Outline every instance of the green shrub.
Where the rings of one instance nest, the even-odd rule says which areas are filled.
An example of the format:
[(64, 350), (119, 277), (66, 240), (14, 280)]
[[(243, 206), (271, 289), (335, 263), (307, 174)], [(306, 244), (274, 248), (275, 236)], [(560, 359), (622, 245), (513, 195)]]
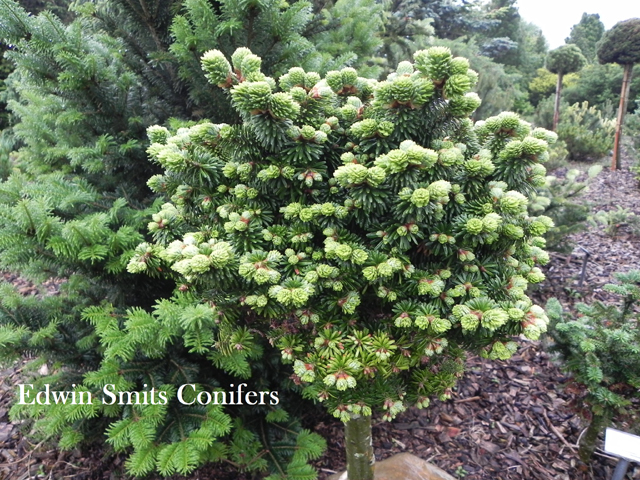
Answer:
[(590, 223), (595, 226), (602, 226), (608, 235), (615, 236), (619, 231), (621, 227), (625, 226), (630, 230), (632, 234), (636, 235), (640, 234), (640, 216), (630, 211), (629, 209), (617, 206), (616, 210), (605, 211), (601, 210), (596, 213), (589, 218)]
[[(12, 407), (12, 417), (40, 417), (35, 425), (70, 448), (95, 428), (94, 415), (105, 419), (108, 443), (131, 454), (126, 465), (132, 474), (187, 472), (206, 461), (227, 460), (247, 469), (274, 469), (273, 480), (297, 470), (313, 478), (306, 461), (319, 453), (322, 443), (307, 433), (268, 441), (260, 431), (266, 423), (286, 420), (286, 413), (267, 407), (244, 410), (218, 405), (184, 406), (177, 397), (178, 386), (188, 384), (188, 402), (198, 393), (247, 382), (253, 389), (286, 392), (290, 374), (308, 398), (324, 401), (329, 411), (345, 421), (368, 417), (377, 410), (390, 420), (409, 404), (427, 406), (431, 397), (448, 398), (463, 368), (464, 350), (472, 349), (492, 358), (507, 359), (515, 349), (512, 337), (521, 333), (536, 339), (546, 327), (545, 313), (525, 296), (526, 287), (545, 278), (535, 264), (547, 261), (542, 235), (551, 225), (551, 219), (527, 215), (527, 195), (543, 183), (548, 144), (556, 135), (530, 126), (510, 112), (474, 125), (466, 117), (480, 104), (477, 95), (468, 93), (476, 76), (464, 58), (453, 58), (448, 49), (438, 47), (417, 53), (415, 64), (403, 61), (389, 80), (379, 83), (359, 77), (354, 69), (329, 72), (325, 79), (296, 67), (276, 82), (260, 73), (260, 58), (241, 48), (232, 57), (233, 68), (220, 51), (207, 52), (202, 63), (212, 84), (224, 86), (244, 121), (239, 125), (218, 125), (206, 122), (172, 131), (160, 126), (149, 128), (151, 158), (165, 170), (148, 184), (167, 199), (148, 224), (155, 241), (138, 245), (128, 270), (175, 281), (174, 297), (159, 301), (150, 312), (134, 307), (124, 313), (108, 305), (86, 309), (82, 316), (94, 327), (103, 359), (100, 368), (86, 373), (79, 387), (98, 395), (107, 384), (119, 390), (145, 392), (153, 388), (167, 392), (167, 406), (94, 405), (90, 408), (64, 409), (37, 405)], [(259, 456), (262, 447), (275, 454), (275, 440), (289, 456)], [(282, 369), (278, 357), (294, 366)]]
[[(544, 68), (540, 68), (536, 70), (536, 75), (529, 83), (528, 88), (530, 99), (533, 105), (537, 106), (540, 101), (555, 93), (557, 82), (557, 75)], [(575, 73), (570, 73), (563, 76), (563, 83), (562, 81), (564, 95), (566, 98), (566, 89), (574, 85), (579, 77), (579, 74)]]
[[(631, 138), (632, 145), (636, 149), (636, 153), (640, 153), (640, 111), (637, 111), (633, 114), (629, 114), (625, 116), (624, 126), (623, 132)], [(636, 154), (636, 158), (640, 160), (640, 156)], [(640, 100), (636, 100), (636, 104), (640, 103)]]
[[(569, 159), (579, 161), (596, 161), (609, 154), (613, 144), (615, 125), (611, 104), (607, 104), (605, 108), (601, 110), (594, 106), (589, 106), (588, 101), (577, 104), (569, 105), (561, 101), (560, 120), (557, 130), (559, 140), (563, 141), (569, 153)], [(534, 123), (544, 128), (551, 128), (553, 121), (553, 96), (539, 102), (534, 119)]]
[[(575, 80), (563, 90), (563, 99), (570, 104), (581, 103), (586, 101), (600, 109), (606, 108), (607, 103), (617, 107), (620, 99), (620, 88), (622, 83), (623, 69), (620, 65), (614, 64), (601, 65), (596, 63), (588, 65), (581, 70)], [(630, 88), (630, 99), (637, 98), (640, 94), (640, 66), (634, 67)], [(627, 110), (630, 114), (638, 107), (630, 100)]]
[[(348, 424), (378, 411), (390, 420), (409, 404), (427, 407), (431, 397), (448, 398), (463, 368), (462, 357), (468, 348), (491, 358), (508, 358), (516, 347), (510, 338), (521, 333), (536, 339), (545, 328), (545, 315), (523, 293), (528, 284), (544, 279), (535, 263), (547, 261), (541, 236), (551, 225), (549, 218), (528, 216), (526, 194), (542, 183), (548, 143), (556, 135), (530, 126), (509, 112), (475, 125), (465, 118), (479, 106), (478, 96), (468, 93), (476, 77), (464, 58), (453, 58), (448, 48), (436, 47), (415, 53), (415, 63), (403, 62), (388, 80), (378, 83), (359, 77), (354, 69), (329, 72), (324, 79), (295, 67), (276, 82), (259, 72), (260, 59), (245, 49), (236, 50), (230, 62), (218, 51), (207, 52), (202, 61), (210, 82), (227, 90), (244, 123), (234, 126), (204, 123), (172, 133), (161, 127), (150, 128), (152, 159), (166, 170), (152, 178), (148, 184), (169, 199), (148, 225), (156, 241), (140, 245), (128, 268), (133, 272), (156, 273), (159, 269), (179, 285), (175, 298), (162, 302), (143, 323), (145, 333), (132, 327), (143, 313), (132, 315), (114, 337), (109, 316), (97, 314), (95, 324), (105, 344), (107, 357), (128, 362), (139, 352), (148, 357), (169, 342), (191, 353), (184, 359), (202, 357), (231, 374), (248, 377), (268, 347), (261, 338), (277, 348), (306, 397), (323, 402), (330, 412)], [(155, 456), (159, 453), (130, 441), (136, 455)]]
[(566, 143), (571, 160), (597, 160), (609, 154), (612, 147), (615, 130), (615, 119), (605, 117), (606, 110), (600, 111), (594, 106), (589, 106), (588, 101), (581, 104), (570, 105), (563, 113), (557, 131), (559, 138)]
[(545, 185), (537, 189), (531, 200), (529, 210), (534, 216), (543, 214), (552, 218), (554, 225), (546, 234), (547, 245), (550, 250), (565, 252), (570, 251), (573, 246), (568, 240), (568, 235), (583, 230), (589, 217), (589, 206), (574, 199), (588, 187), (589, 181), (603, 169), (599, 164), (590, 168), (585, 181), (576, 181), (582, 172), (577, 169), (571, 169), (561, 178), (553, 176), (547, 176)]
[(551, 322), (549, 333), (553, 339), (552, 351), (557, 352), (576, 383), (585, 390), (584, 401), (590, 410), (591, 424), (581, 445), (581, 457), (586, 461), (593, 451), (597, 435), (612, 419), (626, 422), (624, 427), (640, 433), (640, 419), (637, 412), (640, 399), (640, 316), (638, 308), (640, 299), (640, 271), (614, 274), (618, 283), (605, 285), (603, 289), (617, 296), (620, 300), (617, 306), (597, 301), (590, 304), (578, 304), (576, 315), (564, 313), (560, 304), (556, 299), (550, 299), (546, 306)]

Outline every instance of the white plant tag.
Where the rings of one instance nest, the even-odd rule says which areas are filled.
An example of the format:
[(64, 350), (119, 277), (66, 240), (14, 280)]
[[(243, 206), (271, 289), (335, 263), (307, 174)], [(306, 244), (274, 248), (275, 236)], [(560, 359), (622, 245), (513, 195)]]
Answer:
[(611, 428), (607, 428), (605, 434), (605, 452), (633, 461), (640, 462), (640, 436), (638, 436)]

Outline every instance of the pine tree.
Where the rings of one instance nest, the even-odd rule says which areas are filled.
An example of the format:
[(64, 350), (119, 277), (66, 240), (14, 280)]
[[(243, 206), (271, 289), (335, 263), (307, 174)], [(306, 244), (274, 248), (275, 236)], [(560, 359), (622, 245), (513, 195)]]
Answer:
[(618, 114), (611, 169), (615, 170), (621, 168), (620, 153), (620, 140), (624, 118), (627, 106), (631, 82), (631, 78), (634, 64), (640, 63), (640, 18), (634, 18), (617, 23), (611, 30), (606, 32), (598, 46), (597, 56), (600, 63), (617, 63), (624, 67), (624, 72)]
[[(464, 350), (476, 350), (491, 358), (508, 359), (517, 346), (510, 338), (521, 333), (536, 339), (546, 327), (546, 316), (524, 293), (527, 285), (545, 278), (534, 263), (548, 261), (541, 236), (552, 224), (548, 218), (527, 216), (527, 195), (544, 182), (547, 142), (555, 140), (554, 133), (532, 128), (510, 112), (473, 125), (466, 117), (480, 105), (478, 96), (468, 91), (478, 78), (466, 59), (452, 56), (447, 48), (437, 47), (415, 53), (415, 63), (402, 62), (388, 80), (379, 83), (360, 77), (354, 69), (328, 72), (325, 78), (295, 67), (276, 81), (260, 72), (261, 59), (246, 49), (236, 50), (229, 62), (219, 50), (205, 53), (202, 64), (209, 81), (227, 91), (244, 122), (237, 126), (203, 123), (173, 132), (159, 126), (149, 129), (151, 158), (165, 170), (148, 184), (169, 199), (148, 225), (156, 241), (140, 244), (127, 269), (133, 272), (155, 273), (159, 268), (177, 282), (179, 294), (162, 309), (173, 308), (181, 322), (176, 334), (192, 352), (203, 352), (224, 368), (241, 371), (256, 348), (257, 336), (265, 336), (281, 353), (307, 397), (321, 402), (347, 425), (347, 434), (361, 452), (349, 458), (349, 479), (371, 478), (370, 417), (376, 411), (391, 420), (409, 404), (426, 407), (431, 397), (449, 398), (458, 377), (463, 373)], [(149, 338), (161, 337), (157, 323), (149, 322)], [(112, 343), (109, 348), (124, 353), (125, 344)]]
[(553, 123), (553, 130), (556, 131), (559, 121), (560, 103), (563, 77), (567, 74), (579, 71), (586, 64), (586, 60), (576, 45), (569, 44), (557, 48), (548, 53), (546, 62), (546, 66), (549, 71), (558, 75), (556, 86), (556, 92)]

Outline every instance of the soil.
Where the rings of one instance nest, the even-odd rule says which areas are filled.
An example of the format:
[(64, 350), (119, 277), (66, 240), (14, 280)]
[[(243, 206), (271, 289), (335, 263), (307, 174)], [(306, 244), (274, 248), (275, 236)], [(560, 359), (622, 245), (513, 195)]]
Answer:
[[(448, 402), (436, 401), (426, 410), (409, 409), (391, 423), (379, 421), (373, 427), (376, 458), (380, 460), (400, 452), (410, 452), (435, 464), (458, 478), (468, 480), (505, 480), (510, 479), (571, 480), (610, 479), (617, 461), (598, 448), (590, 464), (579, 461), (576, 444), (585, 427), (585, 419), (579, 415), (583, 391), (567, 377), (544, 349), (541, 342), (522, 341), (519, 353), (507, 362), (491, 361), (471, 356), (467, 362), (467, 373)], [(612, 234), (605, 233), (602, 226), (590, 226), (582, 232), (571, 235), (574, 250), (569, 254), (553, 254), (546, 269), (547, 279), (532, 296), (542, 305), (551, 296), (558, 297), (565, 306), (572, 307), (576, 301), (611, 300), (601, 286), (614, 281), (613, 272), (640, 269), (640, 242), (631, 225), (622, 221), (612, 229)], [(0, 372), (0, 480), (55, 479), (89, 480), (123, 479), (124, 456), (110, 453), (99, 445), (82, 451), (61, 452), (48, 445), (35, 445), (21, 433), (20, 425), (9, 422), (7, 413), (20, 372), (19, 366)], [(623, 170), (612, 172), (606, 167), (583, 194), (581, 199), (595, 212), (616, 210), (619, 205), (640, 216), (640, 188), (631, 167), (635, 163), (628, 154), (623, 157)], [(305, 426), (327, 438), (327, 452), (315, 463), (321, 480), (344, 468), (344, 440), (341, 422), (319, 411), (313, 411), (303, 419)], [(256, 477), (238, 472), (223, 465), (207, 465), (187, 477), (173, 476), (170, 480), (248, 480)], [(23, 295), (55, 294), (57, 281), (39, 289), (14, 275), (4, 274), (6, 280), (13, 282)], [(626, 479), (640, 479), (640, 465), (632, 464)]]

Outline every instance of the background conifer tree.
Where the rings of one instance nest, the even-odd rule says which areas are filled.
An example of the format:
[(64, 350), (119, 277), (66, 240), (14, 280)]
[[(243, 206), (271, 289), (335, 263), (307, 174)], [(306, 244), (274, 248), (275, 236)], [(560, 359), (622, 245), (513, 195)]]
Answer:
[(624, 71), (618, 113), (611, 169), (615, 170), (621, 168), (620, 153), (620, 139), (630, 90), (633, 65), (640, 62), (640, 18), (634, 18), (617, 23), (611, 30), (605, 33), (598, 47), (597, 55), (600, 63), (616, 63), (624, 67)]
[(586, 64), (586, 60), (580, 51), (579, 47), (573, 44), (568, 44), (557, 48), (548, 53), (546, 62), (546, 66), (549, 71), (558, 75), (556, 86), (556, 92), (553, 122), (553, 130), (556, 131), (559, 122), (560, 104), (562, 86), (562, 82), (564, 75), (578, 71)]
[(570, 34), (564, 41), (568, 44), (574, 44), (578, 46), (589, 63), (594, 63), (597, 59), (596, 52), (597, 44), (601, 39), (605, 31), (605, 28), (598, 14), (588, 14), (585, 12), (582, 16), (580, 22), (572, 27)]

